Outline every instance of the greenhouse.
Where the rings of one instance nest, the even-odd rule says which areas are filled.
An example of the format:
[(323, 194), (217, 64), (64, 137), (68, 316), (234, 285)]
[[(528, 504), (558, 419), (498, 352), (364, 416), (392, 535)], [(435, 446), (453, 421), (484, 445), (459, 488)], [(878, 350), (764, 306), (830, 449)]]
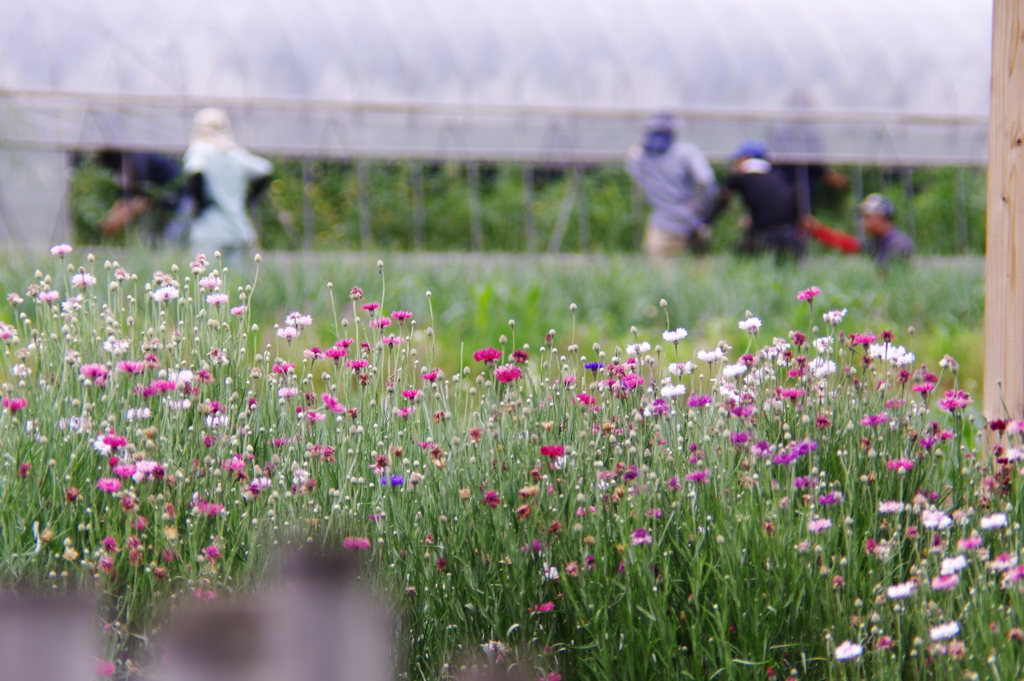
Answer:
[(68, 232), (67, 175), (73, 153), (111, 149), (182, 153), (195, 110), (213, 104), (229, 111), (239, 142), (259, 154), (300, 159), (405, 159), (520, 162), (559, 165), (618, 163), (651, 112), (674, 111), (685, 135), (714, 159), (724, 159), (739, 140), (756, 136), (767, 140), (775, 158), (791, 161), (897, 165), (981, 165), (986, 157), (992, 6), (984, 0), (836, 0), (812, 3), (795, 0), (725, 0), (713, 2), (574, 0), (411, 1), (195, 2), (105, 0), (84, 4), (67, 0), (14, 0), (0, 6), (0, 237), (17, 242), (62, 240)]

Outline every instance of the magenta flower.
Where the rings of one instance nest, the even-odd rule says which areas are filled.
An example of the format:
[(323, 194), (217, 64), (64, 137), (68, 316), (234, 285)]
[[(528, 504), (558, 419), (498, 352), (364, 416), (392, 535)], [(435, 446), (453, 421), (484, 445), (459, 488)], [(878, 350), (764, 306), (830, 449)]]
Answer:
[(496, 349), (491, 347), (486, 348), (474, 352), (473, 357), (474, 361), (490, 364), (498, 360), (502, 357), (502, 353)]
[[(104, 678), (108, 678), (112, 676), (116, 670), (116, 665), (112, 662), (104, 660), (97, 660), (94, 664), (94, 670), (97, 675)], [(67, 250), (71, 250), (69, 246)]]
[(688, 408), (702, 408), (707, 406), (712, 403), (712, 397), (709, 395), (699, 395), (695, 394), (690, 396), (687, 401)]
[(877, 414), (864, 416), (860, 421), (860, 425), (868, 427), (874, 427), (885, 424), (888, 420), (888, 415), (884, 412), (882, 412)]
[(97, 483), (97, 487), (103, 492), (112, 493), (121, 489), (121, 482), (116, 478), (100, 478)]
[(813, 298), (821, 294), (821, 290), (816, 286), (812, 286), (809, 288), (798, 292), (796, 297), (800, 301), (807, 302), (811, 302)]
[(350, 536), (343, 539), (343, 547), (348, 550), (367, 550), (370, 548), (371, 544), (370, 540), (366, 537), (354, 537)]
[(974, 402), (968, 393), (962, 390), (946, 391), (944, 398), (938, 401), (940, 408), (952, 412), (966, 407)]
[(887, 469), (896, 471), (903, 470), (911, 470), (914, 466), (914, 462), (910, 459), (903, 458), (899, 459), (894, 459), (887, 461)]
[(940, 590), (944, 591), (951, 590), (959, 583), (960, 579), (957, 573), (952, 573), (954, 574), (936, 576), (931, 581), (931, 588), (934, 590)]
[(685, 479), (690, 482), (694, 482), (706, 484), (710, 481), (710, 469), (699, 469), (685, 475)]
[(499, 494), (493, 490), (488, 490), (484, 495), (483, 504), (489, 506), (493, 509), (500, 505), (501, 501)]
[(210, 562), (212, 562), (223, 557), (221, 550), (215, 544), (211, 544), (204, 549), (203, 553)]
[(519, 367), (514, 365), (504, 365), (496, 368), (494, 372), (495, 377), (499, 382), (507, 384), (512, 382), (522, 377), (522, 373)]
[(648, 545), (652, 543), (653, 539), (647, 529), (643, 528), (637, 528), (631, 534), (631, 542), (633, 546), (644, 545)]
[(5, 397), (2, 400), (3, 407), (8, 409), (12, 414), (26, 407), (27, 405), (27, 399), (16, 397), (9, 398)]

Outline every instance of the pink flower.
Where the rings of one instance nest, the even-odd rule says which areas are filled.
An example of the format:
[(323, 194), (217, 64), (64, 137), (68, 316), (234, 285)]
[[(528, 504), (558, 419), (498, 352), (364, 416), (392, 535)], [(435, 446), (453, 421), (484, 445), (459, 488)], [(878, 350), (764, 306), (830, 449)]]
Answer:
[(206, 302), (215, 306), (218, 307), (223, 304), (227, 303), (229, 299), (227, 294), (219, 293), (214, 293), (216, 294), (211, 294), (206, 297)]
[(232, 315), (240, 316), (244, 314), (246, 310), (245, 304), (240, 306), (232, 307), (230, 311)]
[(885, 424), (888, 420), (888, 416), (884, 411), (877, 414), (864, 416), (860, 421), (860, 425), (868, 427), (874, 427)]
[(483, 362), (489, 364), (494, 362), (502, 357), (502, 353), (492, 347), (488, 347), (474, 352), (473, 357), (474, 361)]
[(97, 483), (97, 487), (103, 492), (112, 493), (121, 489), (121, 482), (116, 478), (100, 478)]
[(549, 457), (553, 459), (561, 457), (564, 455), (565, 449), (563, 445), (546, 445), (540, 447), (540, 452), (541, 456)]
[(401, 324), (404, 320), (412, 318), (413, 314), (408, 311), (396, 310), (391, 313), (391, 318), (397, 321)]
[(365, 359), (359, 359), (355, 360), (350, 360), (346, 363), (346, 367), (351, 370), (356, 370), (365, 368), (369, 366), (369, 361)]
[(492, 490), (488, 490), (484, 495), (483, 504), (489, 506), (493, 509), (500, 505), (501, 501), (498, 492)]
[(543, 613), (551, 612), (555, 610), (555, 604), (552, 602), (546, 602), (546, 603), (535, 605), (530, 608), (530, 612)]
[(215, 544), (211, 544), (204, 549), (203, 553), (210, 562), (212, 562), (223, 557), (223, 555), (219, 548)]
[(796, 297), (800, 301), (807, 302), (811, 302), (813, 298), (821, 294), (821, 290), (816, 286), (812, 286), (809, 288), (798, 292)]
[(685, 479), (690, 482), (696, 482), (704, 484), (708, 484), (710, 477), (710, 469), (699, 469), (685, 475)]
[(952, 412), (966, 407), (974, 402), (968, 393), (962, 390), (946, 391), (944, 398), (938, 401), (940, 408)]
[(502, 383), (509, 383), (522, 377), (522, 373), (519, 367), (514, 365), (505, 365), (496, 368), (494, 374), (497, 380)]
[(372, 312), (380, 308), (380, 304), (376, 302), (370, 302), (372, 303), (363, 304), (362, 309)]
[(887, 461), (886, 465), (888, 469), (897, 471), (902, 470), (912, 470), (914, 466), (912, 459), (902, 458), (900, 459), (894, 459)]
[(116, 371), (133, 375), (140, 374), (144, 371), (146, 367), (144, 362), (140, 361), (122, 361), (117, 364)]
[(5, 397), (2, 400), (3, 407), (8, 409), (12, 414), (26, 407), (27, 405), (27, 399), (16, 397), (9, 398)]
[(595, 398), (587, 393), (579, 393), (576, 397), (577, 403), (584, 405), (593, 405), (595, 402)]
[(653, 539), (647, 529), (643, 528), (637, 528), (631, 534), (631, 544), (635, 546), (642, 545), (648, 545), (652, 543)]
[[(65, 243), (53, 246), (50, 250), (52, 256), (53, 255), (62, 258), (67, 255), (71, 253), (73, 249), (70, 245)], [(104, 676), (108, 676), (111, 674), (107, 674)]]
[(349, 536), (344, 538), (343, 543), (343, 547), (348, 550), (367, 550), (370, 548), (371, 544), (370, 540), (366, 537), (355, 537)]
[[(116, 670), (116, 665), (112, 662), (104, 660), (97, 660), (94, 664), (94, 670), (97, 675), (104, 678), (108, 678), (112, 676)], [(71, 247), (67, 247), (69, 252)], [(62, 253), (60, 257), (64, 257)], [(55, 249), (59, 247), (54, 247)]]
[(960, 579), (958, 574), (954, 573), (953, 574), (936, 576), (931, 581), (931, 588), (934, 590), (951, 590), (959, 583)]
[(808, 522), (808, 528), (811, 533), (819, 533), (832, 527), (832, 523), (831, 519), (825, 518), (820, 518), (818, 519), (814, 519)]

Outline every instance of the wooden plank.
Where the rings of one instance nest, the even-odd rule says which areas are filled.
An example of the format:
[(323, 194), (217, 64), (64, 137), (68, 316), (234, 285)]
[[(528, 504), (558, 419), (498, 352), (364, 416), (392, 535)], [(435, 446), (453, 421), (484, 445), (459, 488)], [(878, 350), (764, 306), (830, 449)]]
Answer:
[(987, 209), (984, 412), (988, 419), (1024, 417), (1024, 127), (1024, 0), (994, 0), (992, 80), (990, 119)]

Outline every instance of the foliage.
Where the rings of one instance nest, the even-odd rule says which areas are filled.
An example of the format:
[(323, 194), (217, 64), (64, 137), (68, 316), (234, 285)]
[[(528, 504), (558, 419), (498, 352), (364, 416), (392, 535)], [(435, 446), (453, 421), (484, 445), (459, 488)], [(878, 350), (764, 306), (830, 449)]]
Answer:
[[(331, 161), (310, 161), (308, 179), (299, 160), (275, 159), (275, 180), (254, 214), (264, 249), (298, 249), (304, 245), (307, 218), (315, 249), (362, 249), (357, 164)], [(914, 170), (912, 188), (918, 252), (925, 254), (981, 253), (984, 249), (985, 207), (985, 177), (980, 169), (923, 168)], [(581, 251), (580, 213), (584, 210), (591, 251), (610, 253), (638, 251), (645, 207), (624, 170), (617, 166), (585, 167), (582, 197), (573, 203), (561, 251)], [(398, 251), (416, 249), (413, 224), (413, 164), (405, 161), (366, 161), (366, 194), (372, 247)], [(425, 220), (423, 249), (434, 251), (471, 250), (470, 190), (465, 165), (454, 163), (424, 163), (422, 167)], [(485, 251), (527, 251), (522, 167), (516, 164), (480, 164), (481, 224)], [(72, 182), (72, 208), (77, 239), (83, 243), (101, 243), (96, 226), (118, 194), (109, 172), (90, 161), (78, 168)], [(572, 184), (572, 169), (544, 166), (535, 168), (532, 212), (537, 234), (536, 249), (547, 250), (563, 202)], [(856, 233), (856, 215), (853, 192), (822, 186), (813, 198), (814, 213), (826, 224)], [(901, 175), (889, 168), (863, 168), (863, 193), (881, 191), (893, 198), (899, 211), (897, 221), (906, 227), (909, 203)], [(740, 239), (741, 200), (736, 199), (716, 223), (712, 252), (728, 253)], [(720, 180), (725, 180), (727, 167), (715, 168)], [(853, 167), (840, 167), (841, 172), (852, 176)], [(962, 180), (963, 201), (957, 197)]]
[[(447, 324), (429, 298), (407, 318), (396, 311), (392, 279), (377, 271), (326, 289), (329, 346), (309, 337), (318, 326), (305, 312), (279, 312), (270, 342), (251, 324), (267, 274), (256, 266), (248, 285), (213, 262), (142, 276), (64, 255), (55, 274), (42, 274), (11, 303), (18, 316), (0, 329), (4, 344), (0, 526), (4, 534), (0, 573), (8, 583), (58, 588), (92, 582), (107, 595), (109, 654), (122, 672), (139, 659), (170, 598), (226, 598), (252, 591), (274, 545), (349, 536), (376, 588), (401, 605), (408, 678), (459, 678), (462, 665), (527, 661), (540, 673), (583, 679), (642, 678), (909, 678), (1018, 677), (1021, 672), (1019, 476), (1020, 449), (1005, 449), (999, 461), (978, 455), (979, 429), (951, 357), (915, 357), (910, 337), (868, 334), (845, 313), (827, 311), (826, 294), (804, 286), (766, 297), (774, 328), (793, 329), (770, 342), (769, 325), (740, 312), (730, 321), (729, 341), (681, 347), (674, 303), (655, 307), (656, 322), (623, 336), (626, 347), (596, 347), (584, 330), (588, 301), (561, 308), (554, 333), (526, 332), (517, 322), (489, 353), (466, 347), (463, 370), (435, 371)], [(993, 424), (994, 433), (1019, 446), (1024, 422)]]

